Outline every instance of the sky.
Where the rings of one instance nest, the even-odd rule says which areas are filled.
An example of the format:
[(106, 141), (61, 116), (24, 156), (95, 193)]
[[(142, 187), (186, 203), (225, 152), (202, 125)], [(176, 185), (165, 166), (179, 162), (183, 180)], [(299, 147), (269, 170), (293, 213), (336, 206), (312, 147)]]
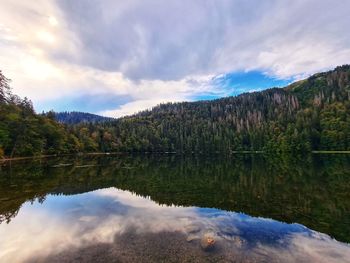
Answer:
[(318, 0), (130, 0), (38, 0), (34, 1), (12, 0), (0, 0), (0, 70), (10, 79), (14, 93), (31, 99), (37, 112), (52, 110), (59, 111), (84, 111), (112, 117), (120, 117), (150, 108), (160, 103), (211, 99), (264, 89), (276, 86), (284, 86), (291, 82), (308, 76), (314, 73), (331, 69), (336, 66), (350, 63), (350, 1)]

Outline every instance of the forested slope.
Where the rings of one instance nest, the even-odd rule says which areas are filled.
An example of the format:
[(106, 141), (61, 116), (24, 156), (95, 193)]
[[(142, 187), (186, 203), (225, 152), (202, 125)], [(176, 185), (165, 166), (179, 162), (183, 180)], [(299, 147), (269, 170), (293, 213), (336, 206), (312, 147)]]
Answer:
[(8, 91), (6, 78), (2, 75), (0, 110), (0, 151), (7, 156), (17, 156), (50, 153), (85, 152), (99, 151), (152, 152), (192, 152), (203, 153), (240, 151), (245, 150), (254, 151), (261, 150), (273, 152), (301, 152), (315, 150), (350, 150), (350, 65), (345, 65), (328, 72), (316, 74), (305, 80), (296, 82), (284, 88), (273, 88), (259, 92), (242, 94), (238, 96), (206, 101), (161, 104), (148, 111), (115, 120), (86, 122), (69, 125), (57, 124), (53, 112), (41, 117), (35, 114), (29, 100), (22, 100)]
[(46, 113), (43, 115), (53, 114), (56, 121), (60, 122), (58, 123), (69, 124), (90, 123), (97, 123), (116, 120), (115, 119), (101, 116), (94, 114), (82, 112), (73, 111), (69, 112), (65, 111), (67, 112), (52, 112)]
[(56, 154), (76, 152), (83, 150), (77, 137), (72, 134), (69, 134), (65, 127), (54, 120), (52, 116), (45, 116), (37, 115), (34, 111), (31, 101), (26, 98), (22, 99), (17, 96), (12, 94), (8, 84), (9, 80), (4, 77), (0, 70), (0, 158), (4, 156), (10, 157), (21, 156), (41, 155), (46, 154)]
[(122, 118), (115, 122), (94, 126), (76, 126), (71, 129), (79, 136), (80, 129), (86, 128), (96, 138), (95, 142), (99, 145), (100, 149), (111, 151), (115, 150), (130, 151), (166, 151), (189, 152), (209, 152), (218, 151), (222, 152), (246, 150), (263, 150), (276, 152), (306, 151), (315, 150), (350, 150), (350, 66), (341, 66), (332, 71), (317, 74), (305, 80), (297, 82), (284, 88), (274, 88), (264, 91), (244, 94), (234, 97), (230, 97), (209, 101), (170, 103), (157, 106), (151, 110), (142, 112), (132, 116)]

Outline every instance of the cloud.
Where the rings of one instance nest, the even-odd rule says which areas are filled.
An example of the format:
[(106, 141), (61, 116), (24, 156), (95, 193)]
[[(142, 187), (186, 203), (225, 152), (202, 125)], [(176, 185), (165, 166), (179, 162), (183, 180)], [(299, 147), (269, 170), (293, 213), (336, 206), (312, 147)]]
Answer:
[(226, 95), (227, 91), (210, 82), (215, 75), (254, 71), (279, 79), (297, 79), (350, 61), (350, 33), (348, 29), (350, 3), (346, 1), (316, 0), (249, 1), (239, 0), (179, 0), (147, 0), (143, 1), (83, 0), (41, 0), (35, 1), (3, 0), (0, 12), (1, 21), (0, 28), (0, 67), (13, 81), (14, 92), (32, 98), (35, 106), (46, 105), (51, 101), (80, 96), (82, 101), (88, 97), (100, 96), (131, 98), (126, 101), (117, 100), (114, 109), (109, 105), (104, 109), (92, 107), (90, 111), (120, 115), (129, 114), (161, 102), (191, 100), (211, 94)]
[[(350, 255), (350, 245), (335, 241), (325, 234), (313, 231), (299, 224), (289, 224), (269, 219), (260, 218), (238, 213), (206, 208), (169, 206), (160, 205), (148, 198), (144, 198), (130, 192), (112, 188), (107, 188), (77, 195), (47, 195), (44, 203), (35, 202), (25, 202), (15, 219), (8, 224), (0, 225), (0, 233), (3, 240), (0, 244), (0, 261), (5, 262), (42, 262), (48, 256), (54, 256), (66, 251), (73, 251), (77, 249), (108, 244), (117, 248), (124, 248), (116, 239), (131, 230), (134, 238), (141, 238), (143, 234), (166, 232), (170, 237), (173, 232), (184, 235), (183, 243), (175, 244), (187, 249), (189, 253), (201, 248), (197, 242), (209, 232), (215, 240), (221, 256), (228, 257), (236, 256), (254, 261), (291, 262), (346, 262)], [(160, 237), (140, 248), (138, 242), (133, 248), (133, 241), (129, 244), (136, 252), (140, 249), (144, 252), (151, 246), (157, 246), (158, 242), (165, 242)], [(186, 237), (192, 238), (192, 243), (186, 241)], [(196, 229), (192, 234), (190, 229)], [(209, 254), (204, 254), (207, 259)]]
[(78, 62), (105, 70), (120, 71), (131, 79), (156, 79), (171, 80), (180, 79), (192, 74), (216, 74), (245, 69), (264, 69), (276, 76), (285, 77), (307, 73), (348, 62), (350, 58), (350, 35), (347, 31), (348, 19), (347, 11), (350, 7), (350, 3), (326, 0), (268, 1), (246, 1), (238, 0), (224, 1), (200, 0), (184, 1), (172, 0), (164, 2), (160, 0), (146, 1), (102, 1), (94, 0), (86, 2), (82, 0), (72, 1), (57, 1), (62, 11), (81, 41), (82, 47), (82, 56)]
[(129, 82), (128, 90), (127, 93), (133, 95), (133, 100), (121, 105), (116, 109), (101, 111), (98, 113), (104, 116), (115, 117), (119, 117), (132, 114), (144, 110), (149, 109), (161, 103), (186, 101), (187, 100), (191, 100), (193, 96), (196, 97), (207, 94), (215, 94), (215, 96), (222, 96), (226, 95), (225, 90), (222, 90), (218, 87), (211, 85), (213, 76), (189, 76), (183, 79), (177, 81), (145, 80), (139, 81), (137, 84), (133, 82)]

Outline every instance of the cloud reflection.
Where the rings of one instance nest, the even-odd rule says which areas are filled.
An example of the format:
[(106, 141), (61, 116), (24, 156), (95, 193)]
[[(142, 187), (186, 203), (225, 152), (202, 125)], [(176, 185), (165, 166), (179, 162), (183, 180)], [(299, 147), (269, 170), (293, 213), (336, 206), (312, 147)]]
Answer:
[[(73, 251), (82, 255), (82, 249), (89, 247), (102, 257), (104, 248), (110, 251), (120, 251), (120, 247), (126, 246), (137, 254), (139, 249), (145, 249), (150, 253), (160, 245), (179, 246), (189, 255), (202, 256), (206, 258), (219, 255), (224, 258), (237, 257), (241, 259), (273, 260), (277, 262), (294, 262), (299, 260), (307, 262), (349, 262), (350, 254), (350, 249), (349, 245), (338, 242), (323, 234), (318, 233), (298, 224), (287, 224), (269, 219), (257, 218), (239, 213), (227, 212), (216, 209), (207, 209), (191, 207), (160, 206), (149, 198), (143, 198), (127, 191), (118, 190), (114, 188), (109, 188), (88, 193), (70, 196), (57, 196), (49, 195), (43, 204), (34, 201), (34, 204), (26, 203), (17, 216), (8, 224), (0, 224), (0, 235), (2, 239), (0, 246), (0, 262), (24, 262), (39, 259), (45, 261), (50, 261), (62, 255), (73, 255)], [(206, 238), (213, 238), (217, 250), (211, 252), (206, 251), (202, 241), (207, 242)], [(157, 253), (169, 253), (163, 249)], [(135, 247), (133, 242), (131, 237), (135, 238)], [(141, 239), (146, 241), (140, 244)]]

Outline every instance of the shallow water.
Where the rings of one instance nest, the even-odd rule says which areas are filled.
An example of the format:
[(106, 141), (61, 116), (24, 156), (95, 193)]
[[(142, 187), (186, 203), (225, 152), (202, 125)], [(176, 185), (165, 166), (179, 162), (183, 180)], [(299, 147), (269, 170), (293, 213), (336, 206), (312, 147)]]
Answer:
[(308, 156), (304, 158), (278, 158), (244, 155), (229, 158), (215, 157), (184, 157), (160, 156), (121, 156), (44, 159), (35, 161), (15, 162), (1, 167), (0, 182), (0, 262), (350, 262), (349, 230), (350, 208), (350, 164), (348, 156)]

